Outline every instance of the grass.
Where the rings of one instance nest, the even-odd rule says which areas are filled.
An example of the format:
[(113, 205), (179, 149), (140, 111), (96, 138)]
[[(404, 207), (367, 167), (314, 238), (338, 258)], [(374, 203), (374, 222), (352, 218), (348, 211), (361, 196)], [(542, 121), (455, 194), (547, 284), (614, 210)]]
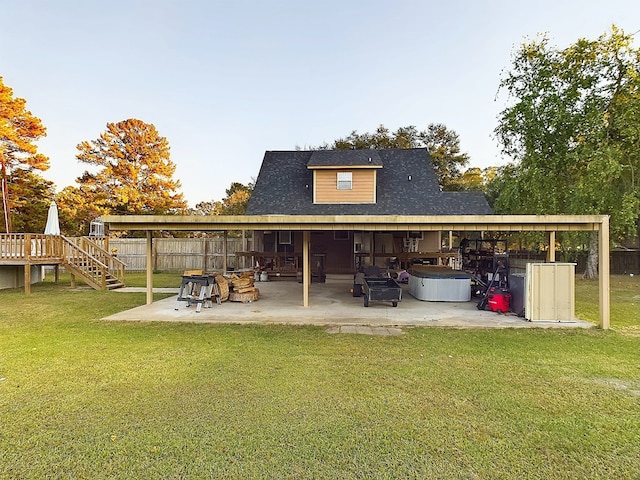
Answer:
[[(640, 334), (640, 275), (633, 276), (623, 275), (613, 275), (610, 281), (610, 303), (611, 327), (618, 330), (625, 330), (629, 333), (635, 333)], [(597, 281), (586, 281), (577, 275), (576, 280), (576, 314), (582, 319), (598, 323), (599, 309), (597, 301), (599, 294), (599, 285)]]
[[(161, 272), (159, 273), (154, 273), (153, 278), (153, 287), (176, 287), (180, 285), (181, 279), (181, 273), (169, 273)], [(135, 272), (133, 273), (127, 273), (125, 281), (126, 281), (127, 286), (133, 286), (142, 287), (146, 286), (146, 273)]]
[[(614, 277), (612, 284), (612, 330), (468, 330), (415, 328), (398, 337), (330, 335), (318, 327), (252, 326), (105, 322), (99, 318), (144, 303), (145, 293), (98, 292), (45, 282), (35, 285), (29, 298), (19, 290), (0, 291), (0, 478), (163, 478), (347, 478), (463, 478), (522, 479), (604, 478), (635, 479), (640, 477), (640, 356), (638, 278)], [(597, 320), (597, 283), (578, 281), (576, 309), (581, 318)], [(176, 286), (176, 277), (154, 276), (155, 286)], [(127, 278), (128, 284), (145, 284), (143, 276)]]

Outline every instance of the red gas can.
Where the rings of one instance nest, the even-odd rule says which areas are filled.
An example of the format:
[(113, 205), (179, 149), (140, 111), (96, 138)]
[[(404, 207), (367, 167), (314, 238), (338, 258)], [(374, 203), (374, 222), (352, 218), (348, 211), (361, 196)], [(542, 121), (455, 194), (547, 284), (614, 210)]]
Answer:
[(499, 313), (505, 313), (509, 311), (511, 294), (505, 289), (501, 289), (491, 288), (488, 295), (488, 301), (487, 303), (490, 310)]

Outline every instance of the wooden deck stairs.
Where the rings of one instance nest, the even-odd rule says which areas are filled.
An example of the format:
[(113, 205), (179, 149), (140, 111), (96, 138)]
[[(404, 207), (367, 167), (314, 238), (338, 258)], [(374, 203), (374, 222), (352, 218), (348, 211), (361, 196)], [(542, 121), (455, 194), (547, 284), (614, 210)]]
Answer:
[(79, 277), (86, 283), (97, 290), (113, 290), (124, 286), (124, 264), (100, 245), (89, 237), (82, 237), (71, 239), (61, 236), (65, 253), (62, 264), (68, 272)]

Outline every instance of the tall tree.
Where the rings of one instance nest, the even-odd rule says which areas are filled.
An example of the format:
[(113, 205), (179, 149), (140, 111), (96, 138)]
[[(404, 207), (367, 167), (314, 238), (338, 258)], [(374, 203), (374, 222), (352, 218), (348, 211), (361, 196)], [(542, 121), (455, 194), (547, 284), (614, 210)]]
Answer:
[(79, 152), (75, 157), (82, 162), (99, 168), (95, 173), (87, 171), (75, 181), (80, 185), (79, 193), (85, 196), (86, 201), (104, 212), (114, 214), (169, 214), (180, 213), (186, 209), (186, 202), (178, 191), (181, 183), (173, 178), (176, 166), (170, 159), (170, 149), (167, 139), (159, 135), (154, 125), (135, 119), (129, 119), (116, 123), (108, 123), (106, 131), (96, 140), (82, 142), (77, 147)]
[(462, 190), (482, 191), (486, 193), (488, 186), (497, 173), (497, 167), (488, 167), (484, 169), (477, 167), (470, 167), (462, 173), (456, 181), (454, 190), (464, 191)]
[(202, 201), (197, 203), (195, 207), (189, 209), (189, 214), (194, 215), (201, 215), (203, 216), (214, 215), (215, 210), (217, 201)]
[(422, 148), (426, 147), (432, 158), (436, 175), (443, 190), (456, 190), (460, 189), (459, 179), (462, 173), (462, 168), (468, 164), (469, 158), (467, 154), (461, 152), (459, 137), (455, 131), (448, 129), (444, 124), (429, 124), (426, 130), (420, 131), (414, 126), (400, 127), (394, 133), (381, 124), (374, 132), (361, 134), (355, 131), (346, 137), (335, 140), (332, 144), (323, 146), (322, 148), (345, 149), (357, 149)]
[(220, 202), (214, 210), (214, 214), (219, 215), (244, 215), (253, 189), (253, 184), (244, 185), (238, 182), (233, 182), (228, 190), (226, 190), (226, 197)]
[(462, 174), (462, 168), (468, 164), (469, 158), (467, 154), (461, 152), (459, 138), (458, 134), (454, 131), (447, 129), (444, 124), (430, 124), (425, 132), (420, 132), (421, 140), (427, 148), (433, 160), (434, 168), (444, 190), (455, 190), (459, 189), (459, 180)]
[(17, 185), (12, 184), (12, 179), (26, 179), (20, 171), (29, 172), (36, 170), (43, 171), (49, 169), (49, 161), (47, 157), (37, 153), (37, 148), (34, 142), (46, 135), (46, 131), (40, 120), (26, 109), (26, 100), (19, 98), (14, 98), (12, 89), (4, 84), (2, 76), (0, 79), (0, 185), (4, 226), (7, 233), (12, 231), (11, 209), (18, 205), (20, 197), (13, 191)]
[[(637, 173), (640, 169), (640, 51), (633, 48), (633, 38), (614, 27), (596, 40), (581, 39), (564, 49), (553, 48), (545, 37), (523, 44), (514, 56), (512, 69), (501, 80), (500, 88), (508, 93), (510, 102), (500, 115), (496, 133), (504, 153), (515, 160), (512, 165), (502, 169), (496, 181), (500, 186), (494, 206), (497, 213), (578, 214), (611, 214), (611, 237), (619, 239), (637, 232), (640, 227), (640, 184)], [(585, 277), (596, 278), (597, 236), (592, 234), (588, 266)]]
[(253, 182), (247, 185), (237, 182), (233, 182), (226, 191), (226, 195), (222, 200), (216, 201), (201, 202), (197, 204), (195, 208), (191, 209), (191, 213), (197, 215), (244, 215), (253, 189)]
[[(11, 187), (11, 225), (14, 232), (22, 232), (43, 233), (47, 219), (48, 210), (52, 200), (55, 196), (55, 190), (53, 182), (46, 180), (35, 172), (22, 169), (15, 169), (9, 177), (8, 183)], [(0, 222), (4, 226), (4, 218)]]
[(91, 200), (94, 196), (93, 192), (82, 185), (78, 186), (66, 186), (56, 197), (56, 201), (58, 206), (60, 227), (62, 232), (67, 235), (76, 236), (80, 236), (87, 235), (90, 231), (90, 225), (91, 221), (110, 212), (106, 207), (95, 203)]

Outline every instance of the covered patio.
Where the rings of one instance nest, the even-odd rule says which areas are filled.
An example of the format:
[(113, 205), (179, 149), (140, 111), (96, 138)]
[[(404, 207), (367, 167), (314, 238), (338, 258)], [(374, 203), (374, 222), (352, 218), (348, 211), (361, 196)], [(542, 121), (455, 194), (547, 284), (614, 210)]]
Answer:
[[(409, 294), (407, 285), (402, 285), (403, 295), (397, 308), (393, 308), (389, 302), (372, 302), (368, 308), (363, 307), (363, 297), (353, 297), (350, 291), (353, 280), (349, 275), (329, 274), (325, 283), (311, 283), (309, 290), (309, 306), (303, 307), (299, 301), (304, 285), (293, 281), (272, 281), (255, 283), (260, 291), (259, 301), (243, 303), (226, 301), (220, 304), (213, 303), (207, 308), (202, 308), (198, 313), (195, 305), (187, 306), (187, 302), (177, 302), (177, 295), (112, 315), (105, 320), (211, 323), (264, 324), (287, 324), (325, 326), (330, 328), (365, 327), (372, 329), (388, 329), (394, 327), (425, 327), (429, 326), (459, 328), (591, 328), (594, 324), (576, 319), (564, 321), (540, 321), (530, 322), (512, 313), (500, 314), (489, 311), (479, 311), (476, 307), (477, 299), (467, 302), (425, 302), (418, 300)], [(176, 289), (160, 289), (166, 293), (178, 293)], [(131, 290), (125, 288), (117, 291), (126, 292)]]
[(151, 215), (109, 216), (101, 218), (111, 230), (144, 231), (147, 239), (147, 278), (146, 282), (147, 304), (153, 303), (153, 232), (166, 231), (214, 231), (226, 233), (231, 230), (262, 230), (303, 231), (301, 308), (310, 308), (311, 269), (310, 264), (310, 231), (354, 231), (377, 232), (413, 231), (504, 232), (521, 232), (526, 231), (547, 232), (549, 241), (548, 262), (555, 262), (555, 236), (557, 231), (579, 231), (598, 232), (600, 253), (599, 264), (599, 327), (609, 329), (610, 319), (609, 273), (609, 217), (605, 215), (552, 215), (548, 216), (526, 215), (511, 216), (491, 215), (419, 216), (399, 216), (389, 215), (373, 216), (351, 215), (321, 215), (317, 216), (297, 215), (194, 216), (155, 216)]

